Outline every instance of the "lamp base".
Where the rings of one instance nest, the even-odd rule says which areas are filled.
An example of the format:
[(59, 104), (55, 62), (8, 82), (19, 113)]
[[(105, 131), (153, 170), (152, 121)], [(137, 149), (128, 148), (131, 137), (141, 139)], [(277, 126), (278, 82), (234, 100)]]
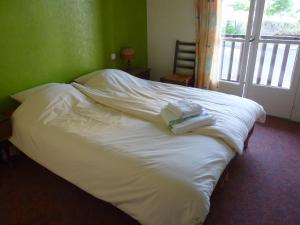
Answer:
[(127, 70), (131, 70), (132, 68), (131, 60), (128, 60), (127, 63)]

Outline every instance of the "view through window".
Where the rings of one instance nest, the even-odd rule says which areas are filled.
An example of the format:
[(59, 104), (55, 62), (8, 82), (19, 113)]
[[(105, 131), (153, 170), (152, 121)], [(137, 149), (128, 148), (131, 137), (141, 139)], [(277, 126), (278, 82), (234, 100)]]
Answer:
[[(258, 44), (256, 65), (253, 80), (253, 84), (274, 86), (284, 88), (289, 88), (299, 45), (293, 44), (280, 43), (275, 40), (282, 40), (286, 41), (295, 40), (300, 40), (300, 0), (266, 0), (265, 3), (264, 13), (261, 24), (261, 39), (270, 40), (270, 42)], [(250, 0), (222, 0), (222, 16), (221, 33), (223, 38), (220, 69), (221, 73), (221, 79), (234, 82), (238, 81), (240, 76), (241, 58), (243, 52), (244, 42), (238, 39), (245, 38), (247, 28), (250, 5)], [(273, 64), (274, 69), (270, 68)]]

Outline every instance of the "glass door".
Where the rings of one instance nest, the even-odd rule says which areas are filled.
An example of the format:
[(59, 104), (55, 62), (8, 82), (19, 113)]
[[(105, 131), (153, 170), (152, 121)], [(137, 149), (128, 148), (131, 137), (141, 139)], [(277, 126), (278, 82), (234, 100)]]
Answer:
[(240, 96), (243, 96), (245, 81), (245, 74), (246, 74), (249, 51), (250, 44), (252, 40), (251, 34), (255, 13), (255, 1), (247, 0), (223, 0), (222, 3), (221, 36), (221, 48), (219, 53), (220, 65), (219, 72), (220, 70), (219, 91)]
[(222, 13), (222, 47), (220, 51), (220, 91), (245, 97), (255, 100), (264, 106), (268, 114), (286, 118), (290, 118), (292, 113), (300, 75), (300, 46), (300, 1), (296, 0), (223, 0)]
[(298, 86), (300, 73), (299, 69), (300, 23), (300, 0), (257, 0), (255, 18), (253, 26), (253, 34), (254, 40), (251, 44), (250, 48), (248, 72), (246, 78), (246, 83), (244, 92), (244, 96), (258, 102), (264, 106), (268, 114), (285, 118), (291, 118)]

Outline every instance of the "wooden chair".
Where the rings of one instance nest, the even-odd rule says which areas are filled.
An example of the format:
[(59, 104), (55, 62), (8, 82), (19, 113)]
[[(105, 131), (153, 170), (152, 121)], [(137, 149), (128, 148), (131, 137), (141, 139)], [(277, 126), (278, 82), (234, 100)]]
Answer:
[(175, 54), (174, 59), (173, 74), (162, 77), (160, 79), (161, 82), (177, 84), (187, 86), (194, 86), (195, 68), (196, 48), (196, 44), (191, 42), (182, 42), (177, 40), (176, 43)]

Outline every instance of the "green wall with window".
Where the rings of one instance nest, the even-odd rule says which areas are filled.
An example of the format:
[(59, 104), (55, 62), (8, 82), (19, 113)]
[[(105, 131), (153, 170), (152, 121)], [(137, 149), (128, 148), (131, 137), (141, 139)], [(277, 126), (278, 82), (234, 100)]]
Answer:
[(9, 99), (9, 95), (24, 89), (48, 82), (69, 82), (78, 75), (102, 68), (120, 68), (125, 65), (118, 56), (115, 62), (110, 60), (110, 54), (114, 52), (118, 54), (121, 48), (129, 46), (135, 48), (137, 54), (134, 62), (135, 66), (147, 66), (147, 33), (146, 0), (28, 0), (2, 0), (0, 6), (0, 111), (4, 111), (13, 106), (13, 101)]

